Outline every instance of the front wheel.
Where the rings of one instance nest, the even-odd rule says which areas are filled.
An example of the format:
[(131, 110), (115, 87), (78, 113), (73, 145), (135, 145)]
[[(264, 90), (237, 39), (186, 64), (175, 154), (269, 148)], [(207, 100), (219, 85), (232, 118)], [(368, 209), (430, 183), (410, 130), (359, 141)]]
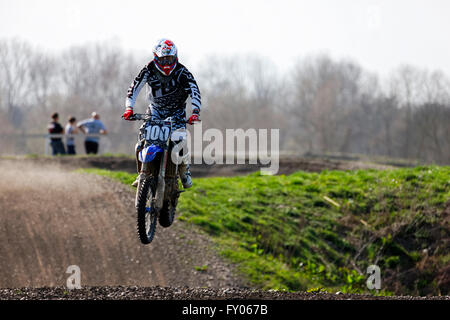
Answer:
[(155, 209), (152, 205), (152, 201), (154, 190), (155, 190), (153, 178), (146, 178), (140, 182), (137, 193), (136, 205), (137, 213), (137, 230), (140, 241), (144, 244), (149, 244), (153, 239), (155, 234), (157, 221), (157, 214)]

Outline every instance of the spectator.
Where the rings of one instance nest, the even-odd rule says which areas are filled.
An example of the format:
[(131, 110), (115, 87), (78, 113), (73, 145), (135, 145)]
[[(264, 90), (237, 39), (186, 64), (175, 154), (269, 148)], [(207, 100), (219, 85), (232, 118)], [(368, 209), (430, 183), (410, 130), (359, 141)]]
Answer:
[[(68, 117), (68, 122), (65, 127), (65, 134), (68, 135), (73, 135), (78, 133), (78, 130), (75, 124), (76, 120), (76, 118), (72, 116)], [(74, 136), (70, 136), (66, 138), (67, 153), (70, 155), (74, 155), (76, 154)]]
[[(58, 123), (59, 118), (59, 114), (55, 112), (51, 115), (52, 120), (49, 124), (48, 126), (48, 130), (50, 134), (63, 134), (64, 130), (62, 126)], [(66, 154), (63, 142), (61, 137), (54, 137), (56, 138), (51, 137), (50, 143), (52, 148), (52, 155), (56, 155), (61, 154), (63, 155)]]
[(92, 137), (91, 134), (107, 134), (107, 131), (103, 123), (98, 119), (100, 119), (99, 115), (95, 112), (93, 112), (90, 119), (84, 120), (78, 123), (77, 127), (84, 133), (89, 135), (85, 140), (85, 149), (87, 154), (97, 154), (99, 146), (99, 137), (97, 136)]

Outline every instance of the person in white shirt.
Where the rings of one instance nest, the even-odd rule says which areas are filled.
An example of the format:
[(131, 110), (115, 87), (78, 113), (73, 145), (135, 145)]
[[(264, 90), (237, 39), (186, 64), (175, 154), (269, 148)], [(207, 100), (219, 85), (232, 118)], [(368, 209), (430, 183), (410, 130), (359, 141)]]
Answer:
[(71, 155), (75, 155), (76, 154), (75, 141), (74, 137), (70, 135), (78, 134), (78, 130), (75, 124), (76, 120), (76, 118), (72, 116), (68, 117), (68, 122), (65, 127), (65, 134), (71, 136), (66, 137), (66, 140), (67, 154)]

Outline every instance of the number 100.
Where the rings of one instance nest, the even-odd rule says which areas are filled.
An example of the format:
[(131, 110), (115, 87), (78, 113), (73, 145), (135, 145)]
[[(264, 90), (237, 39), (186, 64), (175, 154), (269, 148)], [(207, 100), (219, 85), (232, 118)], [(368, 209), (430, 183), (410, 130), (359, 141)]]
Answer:
[(163, 126), (165, 127), (153, 126), (148, 126), (146, 129), (146, 140), (155, 141), (153, 140), (167, 141), (169, 137), (169, 133), (170, 131), (169, 127)]

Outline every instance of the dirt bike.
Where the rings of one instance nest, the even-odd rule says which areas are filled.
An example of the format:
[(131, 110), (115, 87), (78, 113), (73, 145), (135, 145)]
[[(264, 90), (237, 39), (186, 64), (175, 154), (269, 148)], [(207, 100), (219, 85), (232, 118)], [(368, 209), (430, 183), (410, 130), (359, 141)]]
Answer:
[(173, 162), (171, 156), (172, 150), (178, 150), (177, 144), (185, 140), (187, 135), (185, 130), (172, 130), (173, 121), (171, 117), (161, 120), (152, 120), (150, 114), (134, 114), (129, 120), (144, 120), (144, 125), (140, 127), (139, 138), (142, 147), (139, 153), (139, 159), (142, 163), (136, 195), (135, 205), (137, 212), (137, 230), (140, 241), (144, 244), (148, 244), (152, 242), (156, 231), (157, 219), (162, 227), (169, 227), (173, 223), (177, 204), (179, 196), (185, 190), (179, 190), (178, 162)]

